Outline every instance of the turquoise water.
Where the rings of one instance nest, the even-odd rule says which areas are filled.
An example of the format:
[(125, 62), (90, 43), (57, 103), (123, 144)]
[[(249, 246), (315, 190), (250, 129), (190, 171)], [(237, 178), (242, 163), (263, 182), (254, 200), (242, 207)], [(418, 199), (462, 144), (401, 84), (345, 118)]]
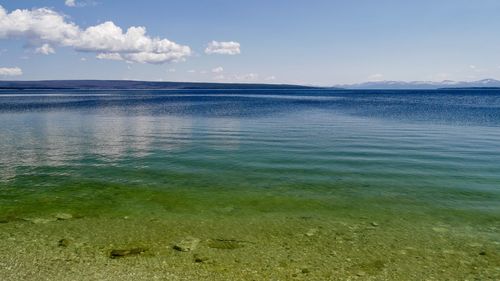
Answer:
[[(428, 278), (481, 278), (494, 280), (499, 275), (500, 215), (500, 90), (397, 91), (258, 90), (224, 91), (185, 91), (0, 91), (0, 221), (3, 235), (33, 238), (71, 236), (85, 228), (100, 229), (101, 234), (84, 238), (87, 244), (96, 244), (91, 254), (104, 257), (112, 247), (108, 237), (122, 226), (130, 231), (121, 244), (155, 244), (162, 229), (177, 226), (171, 239), (202, 234), (194, 233), (202, 225), (210, 224), (206, 239), (224, 235), (263, 243), (270, 235), (280, 242), (294, 243), (288, 232), (314, 233), (316, 248), (298, 244), (294, 248), (303, 254), (301, 265), (267, 273), (263, 271), (251, 278), (299, 278), (326, 280), (337, 278), (414, 279), (425, 271)], [(207, 268), (170, 272), (172, 279), (191, 280), (219, 266), (207, 264)], [(336, 270), (320, 264), (326, 259), (309, 255), (335, 247), (337, 263), (346, 265)], [(407, 247), (428, 258), (428, 263), (411, 267), (414, 263), (401, 257), (382, 259), (406, 250)], [(231, 256), (252, 257), (246, 267), (263, 267), (252, 246), (231, 251)], [(329, 245), (341, 232), (350, 237), (351, 247)], [(355, 231), (366, 228), (379, 231), (370, 241), (359, 238)], [(241, 266), (229, 266), (213, 280), (231, 279), (225, 275), (241, 271)], [(465, 256), (442, 258), (443, 252), (430, 252), (429, 248), (460, 252)], [(273, 260), (277, 249), (270, 243), (261, 254)], [(71, 214), (72, 219), (51, 221), (56, 213)], [(150, 250), (150, 260), (166, 258), (167, 254)], [(379, 244), (375, 258), (362, 247)], [(98, 260), (92, 260), (93, 272), (102, 272)], [(0, 270), (0, 277), (15, 278), (9, 272)], [(3, 252), (3, 258), (11, 260), (17, 254)], [(182, 269), (185, 261), (169, 260)], [(55, 274), (48, 270), (39, 273), (38, 277)], [(143, 229), (145, 223), (154, 219), (157, 223)], [(17, 243), (16, 248), (25, 249), (29, 244)], [(19, 226), (33, 230), (21, 234)], [(359, 257), (349, 257), (359, 247)], [(407, 268), (393, 259), (405, 260)], [(470, 266), (459, 263), (470, 258)], [(46, 221), (33, 223), (35, 217)], [(30, 268), (25, 264), (18, 273)], [(438, 266), (435, 272), (427, 268)], [(155, 269), (140, 269), (150, 273)], [(243, 281), (251, 275), (241, 275)]]

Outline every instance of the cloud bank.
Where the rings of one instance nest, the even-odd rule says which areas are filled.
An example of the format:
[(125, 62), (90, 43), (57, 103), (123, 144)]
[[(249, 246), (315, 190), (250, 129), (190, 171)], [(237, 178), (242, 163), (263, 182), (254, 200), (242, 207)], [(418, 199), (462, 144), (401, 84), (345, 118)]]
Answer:
[(10, 68), (2, 67), (0, 69), (0, 76), (19, 76), (23, 74), (22, 70), (18, 67), (16, 67)]
[(205, 50), (206, 55), (207, 54), (211, 54), (232, 55), (236, 55), (241, 53), (240, 48), (240, 43), (232, 41), (228, 42), (223, 42), (213, 41), (211, 42), (210, 42)]
[(96, 53), (99, 59), (121, 60), (130, 62), (160, 64), (170, 62), (182, 61), (192, 53), (189, 46), (180, 45), (165, 38), (151, 37), (147, 35), (145, 27), (130, 27), (125, 31), (110, 21), (84, 29), (72, 22), (68, 21), (66, 17), (48, 8), (42, 8), (30, 10), (18, 9), (9, 13), (0, 5), (0, 38), (17, 38), (27, 40), (28, 44), (36, 48), (36, 52), (44, 54), (55, 53), (54, 46), (70, 47), (79, 52), (89, 52)]

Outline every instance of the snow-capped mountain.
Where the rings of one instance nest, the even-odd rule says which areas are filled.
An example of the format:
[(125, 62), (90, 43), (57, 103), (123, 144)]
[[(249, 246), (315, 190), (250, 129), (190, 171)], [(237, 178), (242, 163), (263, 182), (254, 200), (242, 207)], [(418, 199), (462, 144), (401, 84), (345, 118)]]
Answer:
[(484, 79), (482, 80), (469, 82), (461, 81), (457, 81), (445, 80), (440, 82), (426, 81), (413, 81), (409, 82), (401, 81), (386, 81), (368, 82), (356, 84), (342, 85), (337, 85), (333, 87), (348, 89), (428, 89), (451, 88), (500, 88), (500, 81), (493, 79)]

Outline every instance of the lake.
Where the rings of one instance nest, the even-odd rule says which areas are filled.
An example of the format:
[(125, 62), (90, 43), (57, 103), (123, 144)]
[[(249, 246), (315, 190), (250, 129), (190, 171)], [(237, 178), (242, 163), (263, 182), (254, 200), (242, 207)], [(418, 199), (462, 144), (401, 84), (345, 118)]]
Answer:
[(120, 280), (488, 280), (500, 280), (500, 90), (363, 91), (359, 90), (164, 90), (94, 91), (48, 90), (0, 91), (0, 280), (75, 280), (97, 280), (111, 277)]

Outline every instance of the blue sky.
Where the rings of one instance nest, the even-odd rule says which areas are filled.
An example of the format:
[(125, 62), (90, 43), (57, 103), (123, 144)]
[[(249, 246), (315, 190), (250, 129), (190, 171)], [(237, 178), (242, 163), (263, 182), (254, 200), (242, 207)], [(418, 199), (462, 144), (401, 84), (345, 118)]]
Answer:
[[(0, 0), (4, 13), (0, 12), (0, 79), (10, 80), (57, 79), (128, 79), (164, 81), (256, 82), (328, 85), (383, 80), (476, 80), (484, 78), (500, 78), (500, 0), (422, 0), (416, 1), (390, 0), (310, 0), (252, 0), (113, 1), (99, 0), (67, 0), (38, 1)], [(129, 27), (144, 27), (146, 32), (137, 37), (126, 33)], [(124, 33), (114, 34), (116, 40), (110, 41), (107, 34), (117, 26)], [(17, 25), (20, 15), (24, 15), (22, 28)], [(206, 49), (215, 41), (211, 52)], [(66, 32), (70, 26), (74, 33)]]

